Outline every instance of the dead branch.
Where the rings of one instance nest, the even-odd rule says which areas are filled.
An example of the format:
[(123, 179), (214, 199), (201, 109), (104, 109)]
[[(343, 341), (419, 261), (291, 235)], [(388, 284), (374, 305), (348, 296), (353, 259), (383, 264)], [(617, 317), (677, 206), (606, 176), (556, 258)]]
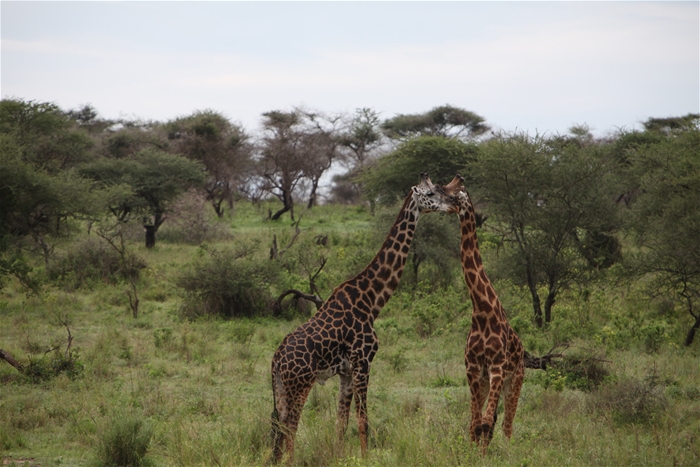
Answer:
[[(328, 260), (325, 256), (321, 256), (320, 264), (317, 271), (315, 272), (313, 276), (309, 277), (309, 287), (311, 291), (314, 295), (321, 295), (318, 290), (318, 287), (316, 287), (316, 279), (325, 265)], [(318, 309), (318, 306), (315, 307)]]
[[(547, 354), (540, 357), (535, 356), (526, 351), (524, 353), (524, 364), (525, 368), (538, 369), (546, 370), (547, 366), (552, 363), (552, 359), (559, 359), (563, 358), (563, 352), (570, 347), (570, 343), (563, 343), (555, 345)], [(562, 349), (561, 352), (554, 353), (557, 349)]]
[(0, 359), (4, 360), (5, 361), (12, 366), (18, 371), (22, 373), (24, 372), (24, 367), (21, 363), (16, 360), (7, 352), (1, 349), (0, 350)]
[(316, 295), (306, 294), (297, 289), (290, 289), (283, 292), (276, 300), (273, 305), (273, 309), (275, 314), (279, 314), (282, 309), (281, 305), (282, 301), (286, 296), (290, 295), (294, 295), (297, 299), (300, 298), (313, 302), (315, 305), (317, 310), (322, 306), (323, 302), (321, 298)]
[(130, 279), (131, 290), (126, 290), (125, 292), (128, 297), (129, 301), (129, 305), (132, 311), (133, 318), (138, 318), (138, 314), (139, 300), (137, 293), (137, 289), (133, 279)]

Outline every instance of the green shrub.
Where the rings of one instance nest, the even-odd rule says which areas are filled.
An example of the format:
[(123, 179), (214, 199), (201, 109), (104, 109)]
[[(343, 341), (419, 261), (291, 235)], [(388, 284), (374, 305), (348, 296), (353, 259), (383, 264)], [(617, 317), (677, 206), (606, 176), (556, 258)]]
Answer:
[(147, 456), (153, 432), (151, 427), (140, 418), (136, 416), (129, 415), (119, 417), (111, 421), (98, 438), (95, 467), (136, 467), (153, 465), (151, 460)]
[(78, 350), (72, 350), (65, 354), (57, 351), (50, 355), (46, 355), (36, 358), (30, 358), (30, 363), (24, 370), (24, 375), (30, 379), (33, 383), (37, 383), (51, 379), (61, 374), (66, 374), (69, 378), (74, 379), (82, 375), (84, 369), (84, 365), (80, 358), (80, 354)]
[(191, 319), (206, 315), (212, 315), (226, 317), (256, 316), (268, 314), (274, 299), (270, 291), (271, 286), (279, 276), (279, 269), (277, 265), (267, 260), (251, 260), (248, 253), (212, 250), (209, 257), (198, 261), (192, 267), (185, 271), (177, 278), (176, 282), (183, 292), (183, 304), (181, 308), (181, 316)]
[(100, 239), (92, 237), (75, 244), (63, 254), (58, 256), (47, 268), (47, 274), (50, 280), (54, 281), (69, 290), (73, 290), (92, 285), (96, 282), (109, 283), (115, 283), (120, 279), (138, 279), (141, 270), (148, 266), (144, 260), (131, 254), (126, 262), (122, 262), (119, 253)]
[(555, 373), (565, 378), (563, 383), (567, 388), (589, 391), (596, 389), (609, 377), (610, 373), (604, 364), (605, 360), (594, 356), (570, 355), (565, 355), (561, 360), (553, 362), (546, 373)]

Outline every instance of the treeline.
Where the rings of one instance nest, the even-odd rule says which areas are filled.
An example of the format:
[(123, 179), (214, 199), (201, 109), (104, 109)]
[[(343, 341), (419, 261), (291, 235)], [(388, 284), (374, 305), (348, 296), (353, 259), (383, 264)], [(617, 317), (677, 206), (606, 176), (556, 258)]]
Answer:
[[(120, 266), (134, 276), (135, 260), (129, 256), (120, 228), (138, 221), (145, 229), (146, 247), (154, 247), (158, 231), (185, 190), (200, 190), (219, 218), (232, 211), (239, 200), (257, 202), (268, 197), (278, 198), (282, 207), (268, 216), (274, 221), (287, 214), (295, 220), (295, 204), (312, 208), (322, 196), (335, 203), (391, 204), (402, 198), (421, 172), (428, 171), (434, 181), (446, 181), (459, 172), (478, 207), (482, 242), (498, 247), (496, 274), (529, 291), (535, 325), (541, 327), (552, 321), (553, 307), (562, 291), (604, 277), (643, 280), (651, 296), (663, 296), (683, 307), (693, 319), (684, 342), (690, 346), (700, 323), (700, 115), (647, 119), (642, 130), (622, 130), (603, 138), (595, 138), (586, 126), (572, 127), (566, 135), (494, 134), (481, 116), (463, 109), (442, 105), (422, 114), (402, 115), (382, 121), (373, 109), (359, 109), (352, 115), (328, 114), (300, 108), (263, 113), (260, 130), (254, 135), (216, 111), (201, 111), (165, 122), (102, 119), (91, 106), (67, 111), (51, 104), (9, 98), (0, 102), (0, 277), (13, 275), (28, 288), (36, 288), (26, 254), (28, 243), (49, 263), (57, 241), (88, 225), (121, 253)], [(445, 278), (450, 278), (459, 249), (458, 237), (439, 216), (427, 216), (418, 233), (410, 259), (416, 281), (421, 265), (431, 262)], [(321, 192), (320, 181), (332, 169), (336, 172), (330, 192)]]

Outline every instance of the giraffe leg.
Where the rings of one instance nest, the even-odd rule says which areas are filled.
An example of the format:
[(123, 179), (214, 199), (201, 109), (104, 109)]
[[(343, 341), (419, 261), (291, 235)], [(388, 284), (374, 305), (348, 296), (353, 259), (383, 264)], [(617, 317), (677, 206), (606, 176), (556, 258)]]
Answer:
[(481, 380), (479, 368), (467, 366), (467, 377), (471, 395), (471, 410), (470, 437), (472, 442), (476, 442), (481, 435), (481, 413), (485, 397), (485, 392), (488, 393), (488, 381)]
[(339, 440), (343, 439), (348, 423), (351, 403), (353, 396), (353, 383), (352, 376), (340, 374), (340, 382), (338, 406), (337, 432)]
[(512, 435), (513, 421), (516, 413), (519, 400), (519, 397), (524, 378), (524, 370), (522, 366), (520, 366), (513, 375), (510, 380), (505, 383), (503, 389), (504, 405), (505, 409), (503, 426), (504, 434), (509, 440)]
[(353, 371), (353, 388), (360, 441), (362, 458), (365, 457), (368, 443), (367, 442), (368, 421), (367, 414), (367, 394), (369, 375), (369, 364), (365, 363), (358, 366), (357, 371)]
[(486, 455), (486, 450), (491, 439), (493, 426), (495, 422), (496, 412), (504, 380), (499, 369), (497, 372), (492, 370), (490, 377), (490, 388), (488, 396), (488, 400), (486, 410), (482, 418), (482, 423), (481, 427), (482, 437), (481, 441), (482, 449), (482, 454)]
[(283, 456), (282, 451), (282, 445), (286, 447), (287, 461), (291, 465), (294, 456), (295, 442), (295, 438), (299, 422), (305, 402), (313, 384), (305, 384), (295, 393), (287, 391), (284, 398), (286, 402), (286, 406), (281, 410), (278, 409), (278, 430), (276, 434), (273, 452), (275, 462), (279, 462)]

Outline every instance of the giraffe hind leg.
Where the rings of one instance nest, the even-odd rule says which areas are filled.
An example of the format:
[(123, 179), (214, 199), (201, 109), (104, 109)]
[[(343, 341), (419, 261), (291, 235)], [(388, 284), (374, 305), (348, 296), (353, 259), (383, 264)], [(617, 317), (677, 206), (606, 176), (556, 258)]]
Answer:
[(524, 370), (521, 368), (516, 372), (508, 383), (504, 387), (503, 395), (504, 399), (504, 417), (503, 428), (504, 434), (509, 440), (512, 435), (513, 423), (516, 413), (520, 394), (524, 378)]
[(350, 408), (353, 396), (352, 381), (352, 377), (349, 375), (342, 375), (341, 373), (340, 378), (338, 405), (337, 434), (339, 440), (342, 440), (346, 431), (349, 419)]

